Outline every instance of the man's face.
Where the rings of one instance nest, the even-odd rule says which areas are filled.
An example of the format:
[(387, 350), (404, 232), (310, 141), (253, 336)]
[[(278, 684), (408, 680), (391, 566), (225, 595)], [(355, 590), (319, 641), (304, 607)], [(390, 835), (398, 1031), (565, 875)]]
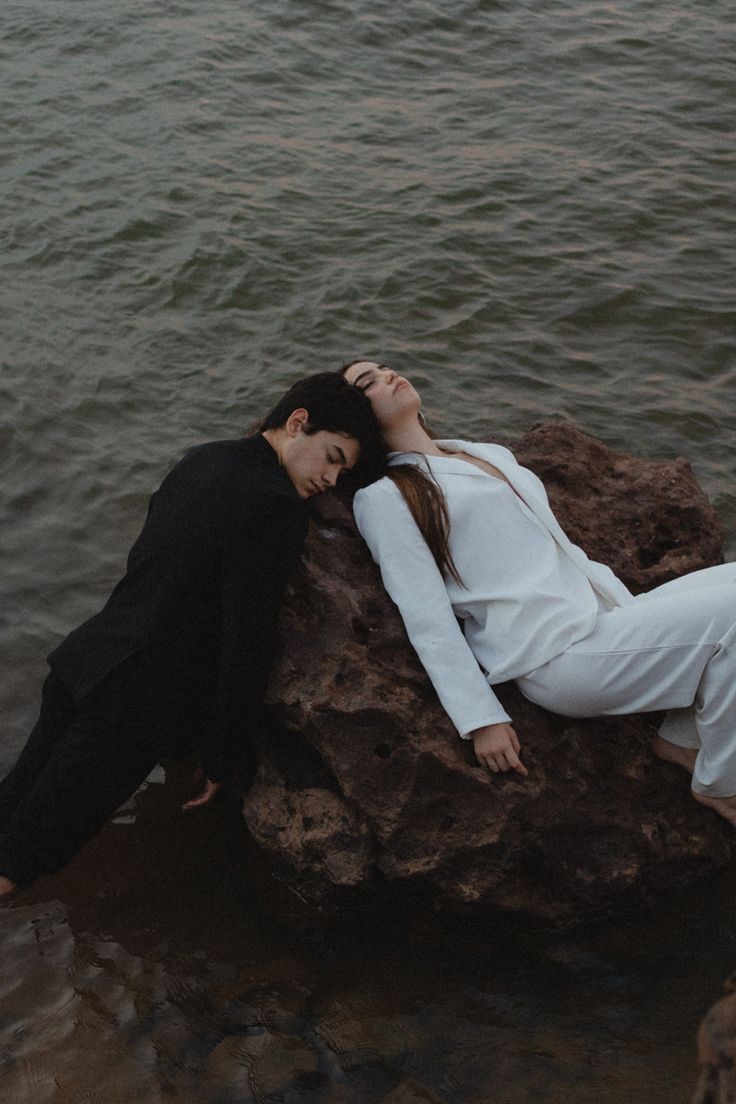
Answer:
[(292, 426), (287, 423), (287, 436), (281, 451), (281, 463), (301, 498), (305, 499), (334, 486), (341, 472), (352, 468), (358, 459), (360, 448), (359, 443), (355, 438), (335, 432), (323, 430), (310, 434), (305, 431), (305, 421)]

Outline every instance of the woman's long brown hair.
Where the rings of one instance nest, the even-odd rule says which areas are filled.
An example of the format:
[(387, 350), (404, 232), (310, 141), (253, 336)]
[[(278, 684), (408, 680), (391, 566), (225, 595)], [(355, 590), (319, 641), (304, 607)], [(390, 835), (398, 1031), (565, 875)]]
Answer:
[[(415, 464), (389, 465), (386, 475), (396, 484), (441, 573), (448, 573), (460, 586), (464, 584), (455, 564), (449, 548), (450, 518), (444, 493), (429, 470), (425, 471)], [(340, 371), (343, 375), (352, 366), (369, 358), (358, 358), (342, 365)], [(424, 429), (431, 438), (436, 438), (420, 413), (420, 420)], [(377, 362), (379, 368), (387, 367)]]
[(447, 572), (460, 586), (465, 586), (455, 564), (449, 546), (450, 519), (444, 493), (433, 477), (414, 463), (389, 466), (387, 474), (399, 489), (441, 573)]

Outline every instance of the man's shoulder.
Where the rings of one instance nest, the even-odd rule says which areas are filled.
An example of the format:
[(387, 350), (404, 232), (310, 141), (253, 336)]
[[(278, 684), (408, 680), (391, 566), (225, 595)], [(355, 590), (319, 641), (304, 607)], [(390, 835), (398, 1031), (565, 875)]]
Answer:
[(254, 465), (266, 469), (278, 470), (278, 462), (272, 448), (260, 433), (251, 436), (210, 441), (193, 446), (184, 455), (183, 460), (190, 463)]
[(158, 511), (173, 511), (194, 518), (199, 517), (201, 525), (215, 533), (244, 530), (255, 531), (269, 525), (294, 535), (294, 539), (302, 539), (306, 530), (307, 520), (304, 504), (266, 439), (259, 435), (252, 437), (212, 441), (197, 445), (190, 449), (169, 473), (156, 496)]
[(300, 500), (290, 480), (279, 464), (274, 451), (261, 434), (248, 437), (211, 441), (197, 445), (187, 451), (174, 470), (181, 476), (210, 480), (225, 491), (232, 487), (239, 491), (245, 489), (257, 495), (275, 495), (294, 500), (298, 504)]

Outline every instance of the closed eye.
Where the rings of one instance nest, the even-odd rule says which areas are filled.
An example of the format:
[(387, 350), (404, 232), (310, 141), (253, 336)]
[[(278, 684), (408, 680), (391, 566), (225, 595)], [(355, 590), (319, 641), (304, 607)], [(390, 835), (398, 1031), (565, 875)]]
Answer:
[(341, 448), (337, 447), (336, 453), (330, 454), (330, 452), (327, 453), (327, 460), (330, 465), (339, 465), (347, 470), (348, 470), (347, 457)]
[(353, 385), (362, 391), (367, 390), (379, 378), (375, 369), (367, 369), (367, 370), (359, 374), (353, 382)]

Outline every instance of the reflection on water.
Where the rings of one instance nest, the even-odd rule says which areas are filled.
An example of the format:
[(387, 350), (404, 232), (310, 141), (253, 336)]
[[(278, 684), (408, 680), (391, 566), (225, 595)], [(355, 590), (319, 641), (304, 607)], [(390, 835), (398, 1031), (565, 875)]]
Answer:
[(177, 811), (188, 781), (180, 770), (139, 792), (133, 812), (105, 829), (64, 873), (42, 880), (30, 893), (0, 911), (3, 1039), (2, 1100), (11, 1102), (120, 1104), (139, 1101), (252, 1102), (447, 1104), (517, 1104), (521, 1100), (614, 1104), (686, 1104), (694, 1082), (693, 1040), (698, 1020), (733, 965), (722, 946), (735, 940), (729, 921), (735, 879), (723, 879), (648, 913), (625, 916), (614, 925), (564, 934), (530, 930), (506, 921), (449, 918), (399, 908), (387, 889), (384, 901), (326, 920), (314, 915), (272, 880), (250, 848), (237, 805), (224, 803), (198, 817), (184, 818)]

